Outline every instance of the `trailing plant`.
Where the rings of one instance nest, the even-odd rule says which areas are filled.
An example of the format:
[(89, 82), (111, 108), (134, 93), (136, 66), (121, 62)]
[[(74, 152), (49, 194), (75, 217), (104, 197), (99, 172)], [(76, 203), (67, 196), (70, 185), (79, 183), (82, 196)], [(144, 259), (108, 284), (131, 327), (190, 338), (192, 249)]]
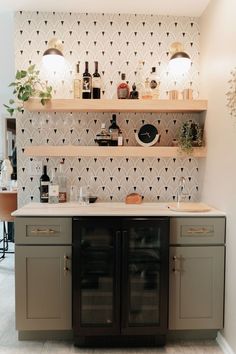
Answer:
[(202, 144), (202, 130), (200, 127), (199, 123), (196, 123), (190, 120), (182, 123), (179, 129), (177, 141), (179, 146), (184, 152), (188, 153), (192, 152), (193, 148), (193, 146), (197, 146), (195, 145), (201, 146)]
[(45, 105), (46, 101), (52, 99), (52, 87), (47, 85), (46, 82), (41, 81), (39, 74), (39, 70), (36, 70), (35, 65), (30, 65), (27, 70), (17, 70), (15, 77), (15, 81), (9, 84), (9, 87), (13, 87), (13, 94), (16, 99), (10, 99), (8, 104), (4, 104), (4, 105), (11, 116), (12, 116), (14, 112), (23, 112), (24, 110), (23, 103), (28, 100), (32, 97), (39, 97), (42, 105)]

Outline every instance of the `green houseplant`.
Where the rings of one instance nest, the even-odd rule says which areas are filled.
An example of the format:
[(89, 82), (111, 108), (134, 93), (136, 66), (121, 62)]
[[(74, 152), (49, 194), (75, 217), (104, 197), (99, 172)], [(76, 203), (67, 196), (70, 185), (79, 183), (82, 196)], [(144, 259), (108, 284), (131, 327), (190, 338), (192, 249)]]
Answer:
[(182, 123), (179, 129), (177, 141), (178, 142), (178, 146), (186, 153), (191, 153), (193, 149), (194, 146), (201, 146), (202, 144), (202, 130), (200, 127), (199, 123), (194, 122), (191, 120)]
[(10, 99), (8, 104), (4, 104), (9, 114), (12, 116), (14, 112), (23, 112), (24, 108), (23, 106), (24, 102), (28, 100), (32, 97), (38, 97), (42, 105), (45, 105), (46, 101), (52, 99), (52, 87), (47, 85), (46, 82), (41, 81), (39, 74), (39, 70), (37, 70), (35, 65), (31, 65), (25, 70), (17, 70), (15, 77), (15, 81), (9, 84), (9, 87), (13, 87), (13, 94), (15, 97), (15, 99)]

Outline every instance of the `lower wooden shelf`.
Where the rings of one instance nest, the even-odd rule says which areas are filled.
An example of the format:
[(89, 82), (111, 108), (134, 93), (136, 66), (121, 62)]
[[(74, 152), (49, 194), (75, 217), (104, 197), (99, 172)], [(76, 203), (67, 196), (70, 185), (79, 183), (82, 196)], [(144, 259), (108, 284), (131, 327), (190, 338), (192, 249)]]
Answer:
[(169, 147), (164, 146), (158, 147), (154, 146), (150, 147), (130, 146), (114, 147), (84, 146), (64, 145), (60, 146), (39, 145), (37, 146), (26, 146), (24, 152), (26, 156), (39, 157), (45, 157), (43, 156), (52, 157), (81, 157), (85, 156), (90, 157), (184, 157), (189, 156), (201, 158), (206, 156), (206, 148), (202, 147), (194, 148), (191, 153), (187, 154), (182, 151), (177, 147)]

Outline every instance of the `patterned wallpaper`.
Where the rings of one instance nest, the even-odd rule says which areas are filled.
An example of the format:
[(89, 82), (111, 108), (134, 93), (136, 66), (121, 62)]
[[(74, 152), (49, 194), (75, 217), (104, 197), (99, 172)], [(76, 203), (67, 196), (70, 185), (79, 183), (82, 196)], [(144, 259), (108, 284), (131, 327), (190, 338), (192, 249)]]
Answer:
[[(156, 66), (160, 79), (160, 98), (167, 98), (169, 89), (181, 89), (192, 87), (195, 99), (198, 97), (199, 81), (199, 26), (197, 18), (122, 14), (98, 14), (19, 12), (15, 15), (15, 37), (16, 69), (23, 69), (32, 63), (37, 65), (43, 78), (53, 85), (55, 98), (73, 98), (73, 78), (77, 61), (81, 61), (81, 71), (83, 71), (85, 61), (89, 61), (90, 72), (94, 72), (94, 60), (98, 61), (103, 84), (103, 98), (115, 97), (117, 84), (120, 79), (120, 73), (125, 71), (127, 79), (131, 85), (135, 80), (138, 61), (145, 60), (144, 71), (148, 77), (152, 66)], [(198, 160), (194, 158), (111, 158), (67, 158), (65, 160), (65, 168), (69, 184), (79, 186), (89, 182), (93, 194), (98, 195), (101, 201), (122, 201), (126, 194), (136, 191), (143, 195), (145, 201), (160, 201), (173, 200), (176, 196), (176, 191), (179, 177), (183, 175), (187, 180), (186, 191), (190, 200), (197, 200), (199, 191), (198, 178)], [(20, 205), (39, 200), (39, 177), (31, 175), (30, 165), (34, 159), (24, 156), (24, 147), (31, 144), (36, 145), (44, 144), (55, 145), (71, 144), (80, 145), (95, 145), (94, 138), (104, 121), (108, 127), (112, 115), (108, 113), (57, 113), (45, 114), (25, 112), (17, 117), (18, 174), (19, 196)], [(163, 113), (159, 114), (143, 113), (118, 113), (117, 119), (124, 136), (125, 145), (137, 145), (133, 134), (145, 123), (153, 123), (161, 135), (159, 145), (170, 145), (182, 120), (192, 119), (197, 121), (202, 118), (197, 114)], [(47, 43), (53, 36), (63, 40), (64, 54), (67, 61), (64, 69), (59, 72), (47, 72), (41, 65), (42, 54), (47, 47)], [(188, 74), (179, 78), (168, 72), (169, 50), (171, 43), (176, 41), (182, 42), (186, 51), (191, 56), (192, 66)], [(58, 167), (60, 158), (39, 158), (48, 165), (49, 172)]]

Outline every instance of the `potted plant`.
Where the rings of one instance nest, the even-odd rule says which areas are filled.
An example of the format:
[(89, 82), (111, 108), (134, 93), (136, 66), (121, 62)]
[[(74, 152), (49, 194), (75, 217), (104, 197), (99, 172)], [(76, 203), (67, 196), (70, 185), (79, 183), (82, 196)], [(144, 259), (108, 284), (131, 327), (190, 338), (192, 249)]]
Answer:
[(13, 87), (13, 94), (17, 99), (10, 99), (8, 104), (4, 104), (9, 114), (12, 116), (14, 112), (23, 112), (24, 110), (23, 106), (24, 102), (28, 100), (32, 97), (38, 97), (42, 105), (45, 105), (46, 101), (52, 99), (52, 87), (47, 85), (47, 83), (42, 81), (39, 76), (39, 70), (36, 70), (35, 65), (30, 65), (27, 70), (17, 70), (15, 77), (15, 82), (10, 83), (9, 87)]
[(201, 146), (202, 144), (202, 130), (200, 127), (199, 123), (194, 122), (191, 120), (182, 123), (179, 129), (177, 140), (178, 145), (183, 151), (187, 153), (191, 153), (193, 149), (194, 146)]

